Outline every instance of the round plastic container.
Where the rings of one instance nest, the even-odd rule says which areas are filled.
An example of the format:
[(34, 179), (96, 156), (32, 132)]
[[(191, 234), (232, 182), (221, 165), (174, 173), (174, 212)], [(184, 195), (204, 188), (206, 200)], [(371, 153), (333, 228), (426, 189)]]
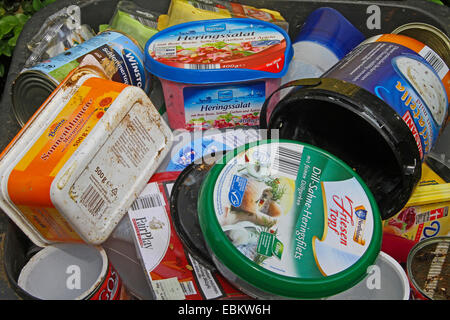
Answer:
[(199, 222), (206, 244), (219, 271), (239, 289), (251, 296), (262, 299), (292, 298), (297, 299), (313, 299), (333, 296), (350, 288), (365, 278), (367, 268), (375, 262), (381, 248), (381, 221), (378, 208), (373, 196), (360, 177), (347, 165), (329, 153), (312, 146), (289, 140), (266, 140), (246, 145), (229, 152), (211, 168), (202, 185), (198, 201)]
[[(207, 129), (213, 127), (218, 128), (231, 127), (239, 125), (258, 125), (260, 110), (266, 98), (278, 87), (292, 57), (291, 43), (288, 34), (281, 28), (268, 22), (244, 18), (232, 18), (189, 22), (173, 26), (160, 31), (147, 42), (145, 50), (145, 65), (148, 71), (161, 79), (169, 122), (172, 129), (195, 128)], [(279, 95), (276, 95), (269, 109), (276, 103)]]
[(294, 55), (289, 67), (286, 75), (281, 79), (283, 84), (293, 80), (308, 78), (319, 77), (359, 44), (365, 40), (365, 36), (354, 26), (338, 11), (332, 8), (327, 7), (323, 7), (313, 11), (307, 18), (299, 33), (293, 42)]

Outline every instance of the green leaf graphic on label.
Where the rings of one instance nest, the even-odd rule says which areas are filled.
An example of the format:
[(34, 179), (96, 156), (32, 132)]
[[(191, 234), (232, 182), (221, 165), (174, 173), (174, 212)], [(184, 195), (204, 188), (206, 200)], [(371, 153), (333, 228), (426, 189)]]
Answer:
[(275, 238), (275, 240), (273, 246), (273, 253), (278, 259), (282, 259), (281, 258), (283, 252), (284, 246), (282, 242)]
[(276, 234), (271, 233), (267, 232), (261, 232), (258, 242), (257, 249), (257, 253), (266, 257), (272, 257), (274, 254), (280, 260), (283, 252), (284, 244), (276, 238)]

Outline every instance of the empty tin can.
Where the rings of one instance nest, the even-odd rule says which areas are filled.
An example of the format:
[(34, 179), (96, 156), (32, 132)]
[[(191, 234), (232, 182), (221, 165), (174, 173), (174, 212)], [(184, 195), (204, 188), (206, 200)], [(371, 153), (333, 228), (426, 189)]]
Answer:
[(93, 246), (82, 244), (75, 244), (61, 243), (45, 247), (36, 253), (27, 263), (21, 271), (18, 281), (18, 285), (32, 298), (44, 300), (113, 300), (126, 299), (127, 295), (126, 291), (118, 274), (109, 261), (104, 249), (98, 246)]
[(424, 300), (450, 300), (449, 290), (450, 272), (449, 250), (450, 244), (450, 236), (444, 236), (427, 239), (417, 243), (411, 250), (407, 259), (407, 271), (411, 286), (413, 295), (415, 299)]
[(12, 85), (12, 95), (13, 111), (19, 124), (23, 126), (26, 122), (59, 84), (74, 68), (85, 66), (94, 66), (107, 76), (111, 80), (140, 87), (148, 93), (150, 84), (149, 77), (143, 65), (144, 58), (143, 51), (139, 44), (127, 35), (114, 31), (106, 31), (54, 57), (22, 71)]

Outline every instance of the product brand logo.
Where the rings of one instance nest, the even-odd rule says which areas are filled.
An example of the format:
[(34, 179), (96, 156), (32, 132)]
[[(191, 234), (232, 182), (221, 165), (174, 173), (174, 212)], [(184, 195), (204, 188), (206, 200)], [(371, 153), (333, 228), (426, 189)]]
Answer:
[(205, 26), (205, 32), (216, 32), (225, 31), (226, 29), (226, 25), (224, 24), (211, 24), (213, 25), (209, 25)]
[(138, 87), (143, 88), (143, 84), (145, 81), (143, 68), (139, 58), (132, 51), (125, 49), (123, 49), (123, 55), (125, 58), (126, 67), (129, 72), (131, 79), (133, 84)]

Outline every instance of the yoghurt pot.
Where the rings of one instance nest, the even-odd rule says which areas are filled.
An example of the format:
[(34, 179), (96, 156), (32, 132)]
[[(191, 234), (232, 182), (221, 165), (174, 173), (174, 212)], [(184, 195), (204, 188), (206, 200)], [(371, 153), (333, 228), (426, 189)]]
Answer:
[(262, 299), (314, 299), (332, 296), (351, 288), (367, 276), (367, 268), (374, 264), (381, 247), (381, 220), (379, 210), (372, 194), (359, 176), (346, 164), (329, 153), (312, 146), (289, 140), (264, 140), (248, 144), (229, 152), (212, 167), (202, 185), (198, 202), (199, 222), (206, 244), (219, 271), (239, 289), (251, 296)]
[[(172, 129), (184, 128), (188, 129), (199, 128), (203, 129), (231, 127), (241, 125), (259, 125), (259, 111), (265, 100), (279, 85), (282, 77), (287, 71), (292, 55), (291, 43), (288, 34), (281, 28), (268, 22), (244, 18), (230, 18), (189, 22), (173, 26), (159, 32), (147, 42), (145, 50), (145, 65), (148, 71), (156, 76), (161, 80), (169, 122)], [(269, 112), (279, 99), (279, 94), (275, 94), (268, 107)]]

